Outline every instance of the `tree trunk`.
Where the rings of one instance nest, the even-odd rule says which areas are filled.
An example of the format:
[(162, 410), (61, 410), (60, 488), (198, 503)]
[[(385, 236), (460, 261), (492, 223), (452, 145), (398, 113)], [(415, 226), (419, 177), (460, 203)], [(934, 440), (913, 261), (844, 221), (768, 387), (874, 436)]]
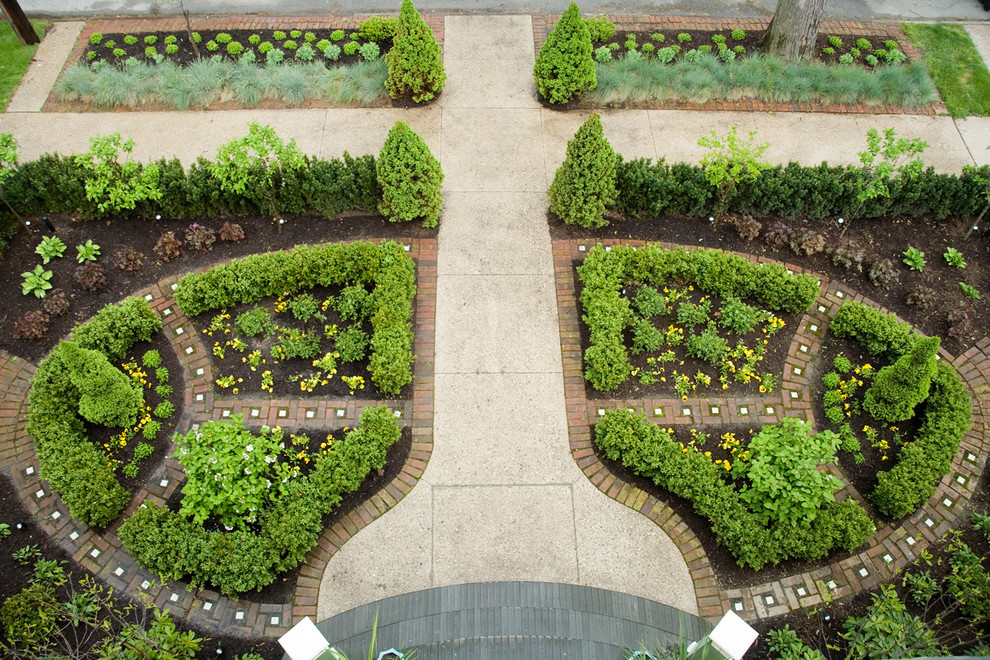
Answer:
[(801, 57), (806, 58), (815, 55), (816, 39), (826, 0), (779, 0), (775, 13), (761, 45), (761, 51), (787, 58)]
[(39, 44), (40, 40), (32, 25), (25, 15), (17, 0), (0, 0), (0, 7), (8, 18), (15, 33), (20, 41), (26, 45)]

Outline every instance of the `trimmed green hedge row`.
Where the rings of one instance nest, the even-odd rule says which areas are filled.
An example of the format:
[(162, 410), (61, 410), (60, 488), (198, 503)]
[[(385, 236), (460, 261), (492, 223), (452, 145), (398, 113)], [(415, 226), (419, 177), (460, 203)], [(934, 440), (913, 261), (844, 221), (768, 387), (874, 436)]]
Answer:
[[(73, 517), (84, 523), (100, 527), (107, 527), (126, 506), (131, 496), (117, 481), (106, 457), (100, 449), (88, 439), (79, 410), (81, 394), (71, 381), (68, 366), (63, 362), (60, 343), (39, 365), (32, 383), (29, 401), (27, 431), (33, 438), (40, 465), (40, 474), (62, 498)], [(129, 298), (116, 305), (107, 305), (90, 321), (76, 326), (71, 336), (78, 346), (103, 352), (112, 361), (123, 359), (128, 349), (137, 342), (149, 340), (161, 327), (161, 321), (145, 299)]]
[[(878, 473), (878, 485), (870, 497), (878, 509), (890, 517), (899, 518), (912, 512), (934, 493), (940, 480), (950, 472), (952, 459), (959, 447), (959, 443), (971, 425), (972, 405), (965, 385), (952, 366), (940, 363), (925, 405), (923, 422), (915, 438), (904, 445), (892, 470)], [(842, 305), (833, 320), (830, 328), (837, 336), (850, 337), (863, 345), (870, 353), (893, 361), (908, 351), (921, 337), (912, 332), (910, 325), (899, 321), (894, 317), (855, 301), (848, 301)]]
[(685, 450), (673, 437), (672, 433), (649, 422), (644, 415), (621, 409), (608, 412), (595, 426), (595, 444), (608, 458), (619, 462), (658, 485), (691, 502), (695, 511), (708, 519), (719, 543), (732, 553), (739, 564), (756, 570), (792, 557), (808, 560), (820, 558), (837, 548), (852, 550), (864, 543), (873, 533), (873, 522), (859, 504), (851, 499), (826, 504), (809, 525), (805, 526), (772, 523), (766, 527), (742, 502), (736, 490), (724, 479), (725, 470), (695, 448)]
[(290, 251), (253, 255), (218, 266), (202, 273), (185, 275), (180, 281), (174, 295), (178, 307), (190, 318), (207, 311), (256, 301), (264, 297), (282, 295), (319, 286), (363, 285), (371, 283), (374, 287), (365, 304), (373, 329), (369, 369), (373, 383), (384, 393), (397, 394), (403, 386), (412, 380), (413, 353), (412, 304), (416, 291), (414, 262), (406, 254), (402, 246), (390, 241), (379, 244), (361, 242), (315, 246), (298, 246)]
[[(305, 166), (299, 170), (289, 169), (274, 172), (275, 212), (296, 214), (315, 212), (329, 218), (345, 210), (356, 209), (376, 211), (381, 196), (374, 155), (355, 157), (345, 156), (327, 160), (305, 156)], [(255, 198), (223, 190), (219, 180), (210, 172), (210, 160), (200, 157), (187, 171), (177, 159), (157, 161), (159, 184), (163, 192), (162, 200), (139, 203), (130, 217), (153, 218), (159, 214), (164, 218), (187, 218), (249, 214), (265, 214), (271, 212), (260, 195)], [(12, 207), (23, 216), (61, 213), (86, 219), (104, 219), (113, 214), (100, 212), (96, 201), (87, 200), (85, 186), (87, 172), (72, 155), (47, 154), (34, 161), (19, 164), (4, 184), (3, 192)], [(7, 239), (17, 228), (16, 216), (4, 204), (0, 204), (0, 238)], [(0, 241), (0, 250), (6, 246), (6, 241)]]
[[(827, 165), (803, 166), (793, 162), (785, 166), (776, 166), (762, 172), (755, 180), (740, 182), (729, 196), (727, 210), (735, 213), (780, 215), (786, 217), (805, 217), (813, 219), (845, 217), (851, 219), (850, 213), (858, 207), (858, 168)], [(656, 218), (666, 215), (707, 216), (714, 213), (718, 205), (718, 191), (706, 181), (703, 168), (699, 165), (639, 159), (623, 162), (620, 157), (616, 181), (619, 197), (613, 210), (641, 218)], [(986, 187), (980, 177), (990, 177), (990, 166), (967, 168), (960, 175), (940, 174), (929, 168), (914, 176), (897, 176), (889, 182), (889, 196), (872, 198), (864, 204), (858, 216), (864, 218), (894, 217), (899, 215), (930, 216), (938, 220), (971, 217), (984, 207)]]
[(780, 263), (755, 264), (740, 256), (717, 250), (668, 250), (654, 244), (638, 249), (618, 245), (607, 251), (599, 246), (592, 248), (578, 271), (583, 286), (581, 297), (584, 310), (583, 320), (589, 326), (590, 344), (585, 354), (586, 378), (596, 390), (611, 390), (623, 383), (632, 371), (623, 334), (633, 317), (628, 300), (621, 296), (621, 288), (631, 281), (659, 286), (672, 280), (690, 281), (713, 295), (753, 299), (771, 310), (796, 313), (810, 309), (819, 294), (818, 278), (804, 274), (792, 274)]
[(359, 428), (347, 433), (343, 441), (334, 444), (331, 451), (317, 460), (311, 474), (291, 481), (289, 491), (260, 516), (258, 531), (210, 532), (180, 514), (155, 505), (142, 506), (120, 526), (119, 536), (125, 548), (141, 565), (168, 580), (188, 579), (193, 586), (213, 586), (228, 596), (262, 588), (274, 581), (277, 575), (298, 565), (316, 543), (323, 530), (323, 516), (331, 512), (345, 494), (357, 489), (369, 473), (384, 466), (388, 448), (399, 439), (401, 432), (390, 408), (382, 406), (362, 410)]

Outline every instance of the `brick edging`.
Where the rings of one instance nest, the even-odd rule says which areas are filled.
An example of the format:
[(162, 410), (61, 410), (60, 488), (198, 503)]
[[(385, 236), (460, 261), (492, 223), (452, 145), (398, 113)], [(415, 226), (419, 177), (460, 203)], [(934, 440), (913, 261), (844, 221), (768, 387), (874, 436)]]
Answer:
[[(437, 263), (437, 239), (405, 240), (409, 256), (416, 260), (415, 335), (412, 399), (401, 404), (400, 423), (411, 427), (412, 447), (397, 477), (323, 533), (303, 562), (291, 602), (266, 604), (225, 598), (215, 591), (194, 588), (177, 580), (158, 585), (158, 576), (143, 568), (124, 550), (116, 532), (120, 522), (101, 533), (73, 519), (59, 496), (38, 478), (38, 463), (30, 436), (25, 431), (28, 395), (34, 364), (0, 350), (0, 386), (4, 387), (0, 408), (0, 468), (9, 471), (21, 499), (42, 530), (63, 547), (75, 561), (119, 592), (147, 600), (211, 632), (256, 637), (278, 637), (305, 616), (316, 617), (321, 577), (329, 559), (351, 537), (403, 499), (421, 478), (433, 450), (434, 372), (434, 345)], [(396, 403), (365, 400), (286, 399), (273, 406), (269, 400), (219, 398), (210, 393), (212, 378), (205, 346), (172, 299), (172, 288), (178, 277), (169, 277), (132, 294), (146, 298), (162, 317), (164, 330), (182, 366), (186, 385), (184, 411), (176, 426), (176, 433), (190, 429), (197, 422), (220, 418), (237, 404), (247, 419), (260, 417), (263, 404), (267, 422), (329, 427), (356, 426), (363, 406)], [(183, 482), (182, 468), (172, 457), (174, 445), (160, 467), (134, 495), (119, 522), (146, 501), (163, 504)]]
[[(590, 437), (600, 409), (628, 407), (645, 413), (650, 420), (659, 424), (770, 423), (780, 418), (776, 411), (742, 415), (740, 407), (753, 406), (752, 397), (612, 400), (598, 399), (590, 401), (586, 397), (580, 334), (580, 315), (573, 266), (593, 245), (642, 247), (647, 242), (617, 239), (595, 240), (553, 240), (553, 256), (570, 449), (572, 457), (589, 480), (604, 494), (648, 517), (668, 534), (681, 552), (694, 582), (700, 616), (716, 621), (729, 608), (749, 621), (802, 609), (877, 586), (916, 559), (916, 553), (946, 533), (966, 511), (966, 504), (974, 493), (990, 449), (984, 433), (990, 414), (990, 338), (986, 338), (957, 358), (941, 350), (940, 357), (953, 365), (969, 388), (973, 401), (973, 423), (953, 460), (951, 473), (942, 479), (934, 495), (897, 528), (883, 527), (856, 554), (823, 567), (752, 586), (728, 589), (721, 587), (697, 536), (667, 504), (614, 475), (597, 457)], [(802, 316), (790, 345), (781, 381), (780, 396), (773, 401), (782, 409), (814, 421), (811, 411), (812, 360), (818, 353), (829, 323), (841, 304), (852, 299), (883, 310), (873, 301), (838, 282), (820, 276), (822, 289), (813, 309)], [(769, 258), (734, 252), (754, 262), (771, 262)], [(660, 242), (662, 248), (698, 248)], [(839, 496), (858, 496), (845, 485)], [(691, 415), (677, 415), (679, 407), (692, 409)], [(805, 272), (800, 267), (784, 264), (793, 272)], [(773, 406), (766, 396), (758, 405)]]

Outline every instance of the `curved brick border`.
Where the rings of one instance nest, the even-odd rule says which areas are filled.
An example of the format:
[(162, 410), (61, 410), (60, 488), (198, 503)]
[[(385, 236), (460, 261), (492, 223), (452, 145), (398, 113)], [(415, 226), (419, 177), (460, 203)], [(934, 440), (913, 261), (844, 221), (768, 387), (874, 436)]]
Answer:
[[(890, 105), (798, 103), (779, 103), (749, 99), (738, 101), (712, 101), (703, 103), (683, 102), (655, 103), (648, 106), (652, 109), (722, 111), (811, 112), (870, 114), (932, 115), (948, 113), (945, 106), (940, 100), (932, 104), (912, 108)], [(762, 31), (768, 29), (770, 18), (727, 18), (643, 15), (607, 15), (615, 25), (617, 33), (636, 31), (687, 30), (729, 30), (739, 28), (749, 31)], [(921, 55), (902, 30), (899, 22), (823, 21), (819, 31), (837, 35), (857, 34), (889, 38), (892, 34), (901, 45), (903, 51), (912, 61)], [(534, 48), (537, 55), (555, 23), (560, 19), (560, 14), (541, 14), (532, 16), (534, 35)]]
[[(393, 406), (401, 424), (412, 428), (412, 449), (397, 477), (324, 533), (304, 560), (290, 604), (263, 604), (225, 598), (216, 592), (194, 588), (179, 581), (156, 585), (157, 576), (138, 565), (122, 547), (116, 533), (119, 523), (101, 533), (72, 519), (62, 501), (38, 477), (38, 464), (31, 438), (25, 431), (28, 393), (35, 365), (0, 350), (0, 468), (9, 472), (24, 503), (42, 529), (65, 548), (75, 561), (118, 591), (133, 596), (146, 596), (160, 608), (167, 608), (203, 629), (237, 635), (279, 637), (304, 616), (316, 617), (319, 585), (327, 562), (346, 541), (406, 496), (422, 475), (433, 449), (433, 380), (437, 242), (434, 238), (406, 241), (408, 254), (416, 261), (415, 331), (412, 399), (396, 407), (396, 402), (359, 400), (233, 398), (211, 394), (212, 374), (208, 350), (186, 317), (177, 310), (171, 295), (178, 277), (167, 278), (132, 295), (145, 297), (162, 317), (164, 330), (182, 365), (185, 382), (185, 407), (175, 432), (190, 430), (198, 422), (240, 413), (246, 418), (276, 424), (337, 428), (357, 425), (362, 407), (384, 403)], [(144, 489), (137, 492), (125, 512), (127, 516), (146, 501), (163, 504), (183, 482), (183, 472), (170, 453)]]
[[(750, 620), (779, 615), (878, 586), (914, 560), (915, 553), (948, 531), (959, 517), (967, 513), (965, 505), (974, 492), (990, 451), (985, 432), (990, 416), (990, 338), (985, 338), (958, 358), (940, 350), (939, 358), (951, 362), (967, 385), (973, 398), (973, 422), (954, 458), (950, 474), (943, 478), (934, 495), (898, 528), (883, 527), (859, 553), (819, 569), (744, 588), (722, 589), (697, 536), (667, 504), (613, 475), (596, 456), (591, 439), (591, 428), (606, 409), (622, 407), (643, 411), (651, 421), (660, 424), (763, 424), (776, 422), (785, 414), (796, 415), (812, 421), (811, 400), (812, 359), (818, 354), (827, 327), (840, 305), (851, 299), (882, 309), (876, 303), (838, 283), (821, 276), (821, 293), (813, 309), (802, 316), (790, 345), (778, 396), (737, 398), (720, 397), (679, 399), (587, 400), (580, 337), (580, 319), (573, 267), (595, 243), (608, 247), (613, 245), (644, 246), (647, 242), (614, 239), (601, 241), (553, 240), (554, 263), (570, 446), (573, 458), (592, 483), (608, 496), (650, 518), (674, 540), (683, 555), (695, 584), (700, 615), (715, 620), (730, 608)], [(863, 498), (845, 484), (839, 495)], [(735, 253), (755, 262), (772, 261), (764, 257)], [(659, 243), (669, 249), (698, 247)], [(793, 272), (803, 272), (799, 266), (786, 265)]]

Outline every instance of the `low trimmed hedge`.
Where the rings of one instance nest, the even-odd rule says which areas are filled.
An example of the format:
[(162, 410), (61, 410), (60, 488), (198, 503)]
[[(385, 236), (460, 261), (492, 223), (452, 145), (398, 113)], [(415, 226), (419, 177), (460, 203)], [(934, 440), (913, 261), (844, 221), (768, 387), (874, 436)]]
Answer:
[[(329, 218), (343, 211), (353, 209), (376, 211), (381, 195), (373, 154), (353, 157), (345, 153), (343, 157), (326, 160), (305, 156), (305, 166), (299, 170), (288, 169), (275, 175), (274, 183), (276, 212), (290, 214), (314, 212)], [(87, 200), (85, 186), (87, 172), (72, 155), (46, 154), (36, 160), (19, 164), (4, 184), (3, 193), (8, 202), (22, 217), (58, 213), (86, 219), (105, 219), (118, 216), (112, 213), (99, 211), (96, 201)], [(129, 217), (150, 219), (160, 214), (164, 218), (182, 218), (269, 213), (271, 209), (262, 205), (260, 196), (256, 199), (222, 190), (220, 181), (210, 172), (210, 161), (201, 157), (186, 170), (178, 159), (156, 161), (163, 196), (160, 200), (139, 203)], [(16, 217), (5, 204), (0, 204), (0, 239), (9, 238), (18, 228)], [(6, 240), (0, 240), (0, 251), (6, 247)]]
[[(924, 420), (914, 439), (903, 446), (892, 469), (878, 474), (878, 484), (870, 497), (880, 511), (893, 518), (900, 518), (912, 512), (934, 493), (940, 480), (951, 471), (952, 458), (958, 450), (960, 441), (971, 426), (972, 404), (965, 385), (953, 367), (940, 362), (924, 407)], [(831, 324), (831, 331), (838, 336), (851, 338), (862, 344), (869, 353), (893, 361), (911, 349), (921, 337), (912, 332), (911, 326), (889, 315), (855, 301), (848, 301), (841, 306)]]
[(595, 427), (595, 444), (608, 458), (619, 462), (663, 488), (690, 501), (695, 511), (708, 519), (718, 542), (732, 553), (739, 565), (758, 570), (789, 558), (798, 558), (809, 561), (825, 556), (838, 547), (853, 551), (873, 534), (873, 522), (859, 504), (851, 499), (826, 504), (807, 526), (772, 523), (766, 526), (747, 508), (732, 485), (724, 479), (725, 470), (695, 448), (684, 449), (673, 437), (672, 433), (649, 422), (644, 415), (624, 409), (608, 411)]
[(298, 246), (290, 251), (252, 255), (217, 266), (205, 272), (186, 275), (180, 281), (173, 295), (178, 306), (189, 318), (209, 311), (257, 301), (264, 297), (288, 294), (318, 286), (337, 286), (374, 284), (374, 289), (365, 302), (373, 329), (369, 369), (373, 383), (384, 393), (397, 394), (403, 386), (412, 380), (413, 353), (412, 304), (416, 291), (414, 262), (406, 254), (402, 246), (390, 241), (379, 244), (361, 242), (315, 246)]
[(146, 504), (124, 521), (119, 530), (119, 536), (125, 548), (141, 565), (168, 580), (188, 579), (193, 586), (213, 586), (228, 596), (262, 588), (274, 581), (277, 575), (298, 566), (316, 543), (323, 530), (323, 516), (332, 511), (346, 493), (356, 490), (370, 472), (384, 467), (388, 448), (399, 439), (401, 432), (390, 408), (382, 406), (362, 410), (359, 427), (347, 433), (342, 442), (334, 443), (332, 451), (318, 459), (309, 476), (290, 481), (290, 491), (260, 516), (257, 533), (247, 531), (211, 532), (168, 508)]
[[(856, 198), (858, 168), (851, 166), (834, 166), (824, 163), (813, 166), (804, 166), (793, 162), (785, 166), (775, 166), (761, 172), (755, 180), (739, 182), (727, 201), (727, 212), (746, 214), (767, 214), (815, 219), (846, 217), (860, 204)], [(710, 216), (718, 206), (718, 191), (706, 181), (702, 166), (683, 163), (651, 162), (648, 158), (623, 161), (619, 159), (616, 182), (619, 197), (614, 210), (640, 218), (656, 218), (667, 215)], [(895, 217), (899, 215), (930, 216), (937, 220), (972, 217), (984, 207), (986, 186), (979, 177), (990, 177), (990, 166), (967, 168), (959, 175), (937, 173), (930, 167), (915, 176), (898, 176), (889, 182), (889, 196), (867, 200), (857, 216), (863, 218)]]
[(578, 271), (583, 286), (581, 297), (584, 313), (583, 320), (589, 326), (590, 344), (585, 354), (586, 378), (596, 390), (611, 390), (623, 383), (632, 371), (623, 334), (633, 317), (628, 301), (619, 294), (623, 286), (632, 281), (659, 286), (673, 280), (690, 281), (714, 295), (753, 299), (773, 311), (796, 313), (810, 309), (819, 294), (818, 278), (805, 274), (792, 274), (780, 263), (755, 264), (740, 256), (717, 250), (668, 250), (654, 244), (638, 249), (625, 246), (614, 246), (609, 252), (599, 246), (591, 249)]
[[(79, 409), (81, 394), (71, 381), (68, 368), (62, 360), (60, 343), (39, 365), (31, 384), (27, 431), (33, 438), (40, 465), (40, 475), (63, 500), (72, 516), (81, 522), (99, 527), (107, 527), (127, 505), (130, 495), (118, 482), (106, 457), (100, 449), (88, 439)], [(100, 351), (111, 360), (121, 360), (131, 346), (140, 341), (148, 341), (161, 327), (161, 321), (148, 302), (140, 298), (129, 298), (116, 305), (107, 305), (90, 320), (75, 327), (71, 337), (79, 347)]]

